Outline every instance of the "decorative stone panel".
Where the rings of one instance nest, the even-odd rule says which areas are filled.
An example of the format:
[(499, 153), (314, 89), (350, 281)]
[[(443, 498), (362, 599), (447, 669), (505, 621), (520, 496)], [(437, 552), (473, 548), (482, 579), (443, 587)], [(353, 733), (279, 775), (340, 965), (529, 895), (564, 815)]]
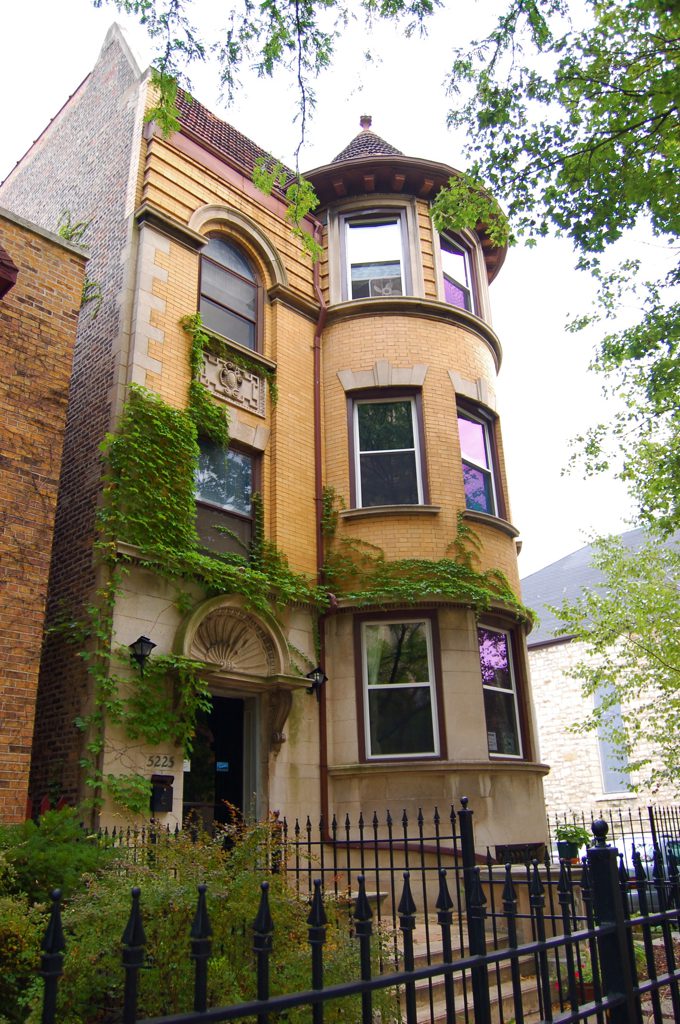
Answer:
[(222, 606), (212, 611), (202, 620), (195, 633), (191, 644), (190, 657), (213, 664), (228, 672), (233, 671), (261, 676), (272, 676), (278, 668), (275, 646), (271, 638), (258, 622), (240, 608)]
[(396, 386), (411, 387), (422, 387), (428, 369), (427, 365), (421, 364), (408, 367), (400, 367), (394, 366), (386, 359), (376, 360), (372, 369), (361, 371), (354, 371), (350, 369), (338, 370), (337, 375), (345, 392), (367, 388)]
[(201, 381), (217, 398), (235, 405), (264, 418), (265, 414), (266, 382), (263, 378), (228, 359), (223, 359), (210, 353), (205, 353)]

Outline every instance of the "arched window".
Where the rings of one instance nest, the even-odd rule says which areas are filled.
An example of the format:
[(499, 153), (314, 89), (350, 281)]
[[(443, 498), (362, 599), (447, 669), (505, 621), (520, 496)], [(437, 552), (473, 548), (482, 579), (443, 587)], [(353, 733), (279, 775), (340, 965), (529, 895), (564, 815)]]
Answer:
[(257, 276), (250, 261), (240, 248), (224, 237), (212, 236), (201, 253), (201, 260), (199, 311), (205, 326), (243, 347), (256, 350), (260, 347), (260, 290)]

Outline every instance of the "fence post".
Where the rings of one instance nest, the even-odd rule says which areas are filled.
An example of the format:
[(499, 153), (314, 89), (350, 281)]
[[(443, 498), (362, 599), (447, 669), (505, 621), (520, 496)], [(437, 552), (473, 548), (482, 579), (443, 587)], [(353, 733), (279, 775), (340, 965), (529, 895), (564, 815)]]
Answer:
[[(472, 819), (474, 811), (468, 809), (468, 798), (464, 796), (461, 800), (462, 809), (458, 812), (461, 840), (461, 850), (466, 906), (469, 954), (483, 956), (487, 953), (484, 926), (486, 900), (482, 888), (478, 869), (475, 863), (475, 853), (474, 832)], [(471, 967), (475, 1024), (487, 1024), (490, 1020), (490, 1005), (488, 967), (484, 962)]]
[[(268, 895), (269, 883), (265, 881), (260, 884), (261, 894), (258, 912), (253, 923), (253, 949), (256, 959), (257, 989), (257, 998), (261, 1001), (267, 1001), (270, 995), (269, 976), (269, 960), (273, 945), (272, 940), (274, 925), (270, 911)], [(268, 1013), (262, 1013), (257, 1016), (258, 1024), (267, 1024), (268, 1018)]]
[(206, 885), (201, 883), (198, 887), (198, 899), (196, 913), (190, 930), (191, 950), (191, 957), (195, 963), (194, 996), (194, 1012), (205, 1012), (207, 1008), (207, 981), (208, 963), (211, 953), (211, 941), (212, 929), (208, 915), (206, 901)]
[[(355, 933), (359, 941), (360, 952), (361, 981), (367, 981), (371, 979), (371, 956), (372, 912), (366, 894), (364, 876), (358, 876), (358, 893), (354, 909)], [(362, 1024), (372, 1024), (372, 994), (370, 990), (362, 990), (361, 994), (362, 1008)]]
[[(308, 940), (311, 948), (312, 960), (312, 988), (316, 990), (323, 990), (323, 947), (326, 940), (326, 931), (327, 919), (323, 903), (322, 890), (322, 883), (321, 879), (314, 879), (314, 893), (307, 921), (308, 929)], [(312, 1018), (313, 1024), (322, 1024), (324, 1011), (323, 1003), (315, 1002), (312, 1006)]]
[[(401, 899), (398, 908), (400, 920), (400, 927), (403, 937), (404, 972), (410, 974), (414, 971), (414, 957), (413, 934), (415, 927), (415, 919), (416, 907), (410, 887), (410, 873), (406, 870), (403, 874), (404, 882)], [(406, 1006), (406, 1016), (407, 1024), (416, 1024), (417, 1018), (415, 985), (413, 981), (407, 980), (405, 984)]]
[(42, 1024), (54, 1024), (56, 1016), (56, 1004), (58, 980), (63, 972), (63, 953), (65, 945), (60, 909), (61, 890), (55, 889), (52, 893), (52, 908), (49, 923), (41, 946), (42, 950), (40, 974), (44, 979), (44, 987), (42, 1017)]
[(122, 939), (123, 948), (122, 955), (122, 961), (125, 972), (124, 1000), (123, 1013), (123, 1024), (135, 1024), (137, 1016), (138, 976), (144, 961), (144, 949), (146, 942), (139, 903), (140, 897), (140, 889), (135, 886), (132, 890), (132, 905), (130, 915)]
[(630, 952), (618, 874), (618, 850), (605, 842), (609, 825), (603, 820), (598, 820), (591, 824), (596, 843), (587, 852), (587, 856), (592, 889), (594, 914), (597, 926), (614, 926), (614, 930), (597, 936), (597, 941), (604, 993), (609, 999), (623, 997), (623, 1001), (609, 1009), (609, 1024), (641, 1024), (642, 1020), (639, 999), (635, 996)]

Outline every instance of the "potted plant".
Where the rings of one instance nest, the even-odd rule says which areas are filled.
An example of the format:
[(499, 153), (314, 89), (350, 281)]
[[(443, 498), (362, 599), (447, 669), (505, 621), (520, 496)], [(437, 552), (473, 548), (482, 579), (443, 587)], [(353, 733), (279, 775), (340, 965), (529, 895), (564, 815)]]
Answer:
[(572, 823), (558, 824), (555, 830), (558, 852), (560, 859), (577, 860), (579, 851), (582, 846), (587, 845), (591, 837), (589, 833), (585, 827)]

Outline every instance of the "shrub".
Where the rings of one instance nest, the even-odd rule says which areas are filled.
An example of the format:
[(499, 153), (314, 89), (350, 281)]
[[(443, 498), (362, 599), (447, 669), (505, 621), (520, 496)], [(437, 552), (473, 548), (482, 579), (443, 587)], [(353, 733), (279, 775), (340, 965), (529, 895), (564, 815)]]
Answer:
[(47, 922), (45, 907), (28, 906), (24, 897), (0, 896), (0, 1011), (3, 1020), (16, 1024), (21, 1024), (26, 1015), (28, 1002), (42, 987), (37, 977), (40, 953), (40, 944)]
[[(221, 837), (193, 836), (186, 832), (163, 840), (149, 851), (148, 863), (131, 863), (126, 858), (110, 863), (104, 871), (86, 878), (86, 889), (75, 894), (62, 914), (67, 944), (64, 975), (59, 985), (59, 1024), (110, 1024), (121, 1019), (124, 979), (121, 964), (121, 937), (129, 914), (131, 887), (140, 886), (143, 923), (147, 941), (145, 969), (140, 972), (138, 1013), (140, 1017), (186, 1012), (192, 1007), (194, 968), (189, 953), (189, 934), (196, 907), (198, 883), (207, 884), (207, 902), (213, 933), (208, 988), (209, 1005), (220, 1005), (254, 998), (256, 989), (251, 925), (258, 908), (261, 880), (270, 882), (270, 905), (275, 928), (271, 975), (274, 990), (279, 993), (310, 987), (310, 960), (307, 932), (308, 901), (297, 896), (282, 875), (268, 875), (265, 854), (271, 838), (267, 824), (232, 833), (233, 847), (225, 853)], [(350, 937), (347, 912), (329, 903), (326, 984), (359, 977), (357, 942)], [(354, 1007), (333, 1003), (327, 1007), (326, 1020), (359, 1017)], [(395, 1018), (392, 995), (380, 994), (375, 1004), (391, 1011), (383, 1019)], [(305, 1008), (286, 1014), (291, 1024), (309, 1017)], [(40, 1000), (34, 1000), (30, 1022), (39, 1020)]]
[(0, 884), (5, 892), (25, 894), (30, 902), (47, 901), (53, 889), (58, 886), (66, 899), (74, 892), (83, 874), (95, 871), (111, 857), (111, 852), (102, 848), (95, 837), (87, 833), (80, 823), (78, 813), (74, 808), (65, 808), (59, 811), (51, 810), (42, 815), (37, 824), (30, 820), (16, 826), (4, 826), (0, 831), (0, 846), (12, 873), (4, 879), (0, 870)]

